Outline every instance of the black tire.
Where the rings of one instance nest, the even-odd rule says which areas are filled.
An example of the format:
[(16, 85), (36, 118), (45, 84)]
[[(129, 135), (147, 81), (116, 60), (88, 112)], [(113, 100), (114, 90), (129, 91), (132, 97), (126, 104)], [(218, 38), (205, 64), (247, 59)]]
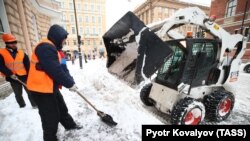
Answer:
[(140, 98), (143, 103), (147, 106), (153, 106), (153, 102), (151, 101), (150, 101), (149, 97), (150, 91), (152, 87), (152, 84), (151, 83), (146, 85), (141, 89), (140, 94)]
[[(171, 113), (171, 124), (176, 125), (196, 125), (202, 122), (205, 116), (205, 108), (203, 104), (203, 103), (197, 101), (192, 98), (187, 98), (189, 97), (182, 99), (179, 101), (177, 103), (174, 107)], [(197, 114), (199, 115), (194, 115), (193, 112)], [(190, 115), (191, 113), (191, 117), (190, 119)]]
[(229, 92), (225, 91), (218, 91), (205, 96), (204, 99), (204, 103), (206, 110), (206, 118), (212, 121), (216, 121), (217, 122), (227, 119), (231, 112), (234, 106), (235, 98), (233, 94)]
[(244, 68), (244, 70), (246, 73), (250, 73), (250, 64), (248, 66), (247, 64)]

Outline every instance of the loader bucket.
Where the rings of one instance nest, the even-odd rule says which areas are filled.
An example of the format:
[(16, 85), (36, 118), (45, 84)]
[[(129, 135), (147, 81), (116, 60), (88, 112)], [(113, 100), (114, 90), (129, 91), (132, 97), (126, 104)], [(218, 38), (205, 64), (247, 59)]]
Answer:
[(149, 30), (142, 21), (139, 20), (132, 12), (128, 12), (107, 31), (103, 36), (103, 40), (106, 48), (107, 56), (107, 67), (109, 72), (116, 75), (121, 78), (133, 85), (140, 83), (143, 79), (148, 78), (163, 64), (165, 58), (170, 57), (172, 53), (172, 51), (167, 44), (162, 41), (157, 35)]

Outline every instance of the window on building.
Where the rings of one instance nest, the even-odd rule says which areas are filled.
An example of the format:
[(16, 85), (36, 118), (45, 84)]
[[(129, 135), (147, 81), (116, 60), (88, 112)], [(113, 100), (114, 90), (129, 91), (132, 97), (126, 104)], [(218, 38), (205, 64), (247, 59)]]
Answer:
[(82, 20), (82, 16), (80, 15), (78, 15), (78, 20), (81, 24)]
[(94, 5), (91, 5), (91, 11), (94, 11)]
[(91, 27), (89, 27), (89, 31), (88, 29), (90, 35), (92, 35), (92, 31), (93, 31)]
[(75, 22), (74, 19), (74, 15), (70, 15), (71, 19), (71, 22)]
[(60, 5), (61, 8), (64, 8), (64, 2), (61, 2)]
[(95, 28), (93, 28), (93, 29), (93, 33), (95, 36), (96, 32)]
[(102, 31), (100, 27), (99, 29), (99, 33), (97, 34), (102, 34)]
[(85, 16), (85, 22), (88, 23), (88, 16)]
[(99, 31), (97, 27), (96, 30), (96, 35), (99, 35)]
[(234, 16), (236, 11), (237, 1), (238, 0), (229, 0), (228, 2), (226, 14), (226, 17)]
[(8, 20), (5, 7), (4, 0), (0, 0), (0, 33), (3, 32), (10, 32), (10, 29)]
[(99, 16), (98, 19), (98, 23), (101, 23), (101, 16)]
[(77, 45), (77, 44), (76, 40), (73, 40), (73, 44), (76, 45)]
[(94, 45), (96, 45), (96, 41), (94, 39), (93, 44)]
[(86, 3), (84, 6), (84, 10), (88, 10), (88, 5)]
[(96, 17), (92, 16), (92, 23), (95, 23), (95, 18)]
[(75, 27), (73, 27), (71, 28), (72, 34), (76, 34), (76, 32)]
[(89, 28), (87, 26), (85, 29), (85, 34), (87, 34), (88, 36), (89, 32)]
[(100, 5), (97, 6), (97, 11), (100, 12)]
[(73, 4), (71, 3), (69, 3), (69, 8), (73, 10), (74, 8), (73, 9)]
[(90, 45), (90, 40), (87, 40), (87, 45)]
[(78, 2), (77, 6), (77, 10), (81, 10), (81, 6)]
[(83, 33), (83, 27), (80, 27), (80, 35), (84, 34)]

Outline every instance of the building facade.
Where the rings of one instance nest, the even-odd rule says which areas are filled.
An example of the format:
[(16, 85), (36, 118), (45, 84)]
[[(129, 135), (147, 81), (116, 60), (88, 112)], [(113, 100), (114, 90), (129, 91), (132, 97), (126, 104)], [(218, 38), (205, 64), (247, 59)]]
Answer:
[(74, 8), (74, 1), (72, 0), (58, 0), (60, 3), (60, 9), (62, 12), (61, 20), (60, 25), (62, 25), (68, 32), (69, 33), (68, 38), (66, 44), (64, 48), (64, 51), (71, 52), (70, 54), (77, 55), (78, 51), (77, 32), (77, 30), (81, 38), (82, 43), (80, 47), (83, 54), (91, 56), (91, 59), (94, 55), (96, 58), (99, 54), (99, 50), (104, 47), (102, 36), (105, 33), (106, 29), (106, 0), (75, 0), (75, 6), (77, 19), (78, 29), (77, 29), (75, 19)]
[[(25, 52), (30, 56), (34, 47), (38, 42), (42, 38), (47, 36), (48, 30), (52, 23), (56, 23), (61, 13), (58, 11), (59, 7), (59, 3), (53, 0), (38, 0), (40, 1), (34, 0), (0, 0), (0, 34), (5, 33), (10, 33), (14, 35), (17, 39), (18, 43), (17, 45), (19, 49), (23, 50)], [(5, 44), (2, 40), (1, 34), (0, 36), (0, 48), (5, 48)], [(4, 83), (3, 79), (0, 75), (0, 84)], [(5, 93), (4, 91), (1, 91), (0, 94)]]
[[(18, 44), (18, 48), (23, 50), (30, 55), (35, 45), (41, 38), (46, 37), (48, 30), (52, 23), (56, 22), (61, 13), (58, 11), (59, 3), (55, 1), (51, 0), (41, 0), (37, 1), (31, 0), (0, 0), (0, 19), (0, 34), (5, 32), (7, 33), (11, 33), (17, 38)], [(5, 47), (5, 46), (2, 40), (0, 40), (0, 48)]]
[[(146, 0), (145, 2), (134, 10), (135, 16), (136, 14), (139, 18), (139, 19), (143, 21), (146, 25), (149, 24), (164, 20), (165, 19), (169, 17), (173, 14), (179, 9), (189, 7), (198, 7), (202, 10), (208, 15), (209, 15), (209, 12), (210, 8), (208, 7), (194, 4), (188, 3), (183, 2), (175, 0)], [(192, 31), (195, 33), (196, 33), (198, 28), (196, 26), (190, 25), (186, 25), (178, 28), (176, 30), (184, 35), (185, 35), (187, 31)]]
[[(219, 24), (226, 30), (232, 34), (236, 32), (240, 33), (239, 32), (243, 29), (243, 30), (246, 35), (248, 39), (246, 52), (245, 53), (242, 59), (244, 63), (245, 62), (250, 61), (250, 29), (249, 31), (250, 23), (250, 0), (212, 0), (211, 5), (210, 15), (216, 15), (217, 18), (216, 21)], [(246, 9), (244, 22), (243, 23), (243, 18), (245, 9)], [(243, 24), (243, 28), (241, 28), (242, 26), (242, 22)]]

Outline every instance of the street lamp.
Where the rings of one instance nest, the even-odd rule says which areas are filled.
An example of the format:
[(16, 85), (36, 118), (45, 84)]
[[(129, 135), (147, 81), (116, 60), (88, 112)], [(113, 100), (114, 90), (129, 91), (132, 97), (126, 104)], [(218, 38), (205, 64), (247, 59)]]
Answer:
[(80, 69), (82, 69), (82, 55), (80, 46), (81, 44), (81, 36), (79, 34), (78, 29), (77, 16), (76, 11), (75, 0), (73, 0), (74, 10), (75, 17), (76, 29), (77, 34), (78, 46), (79, 57)]

